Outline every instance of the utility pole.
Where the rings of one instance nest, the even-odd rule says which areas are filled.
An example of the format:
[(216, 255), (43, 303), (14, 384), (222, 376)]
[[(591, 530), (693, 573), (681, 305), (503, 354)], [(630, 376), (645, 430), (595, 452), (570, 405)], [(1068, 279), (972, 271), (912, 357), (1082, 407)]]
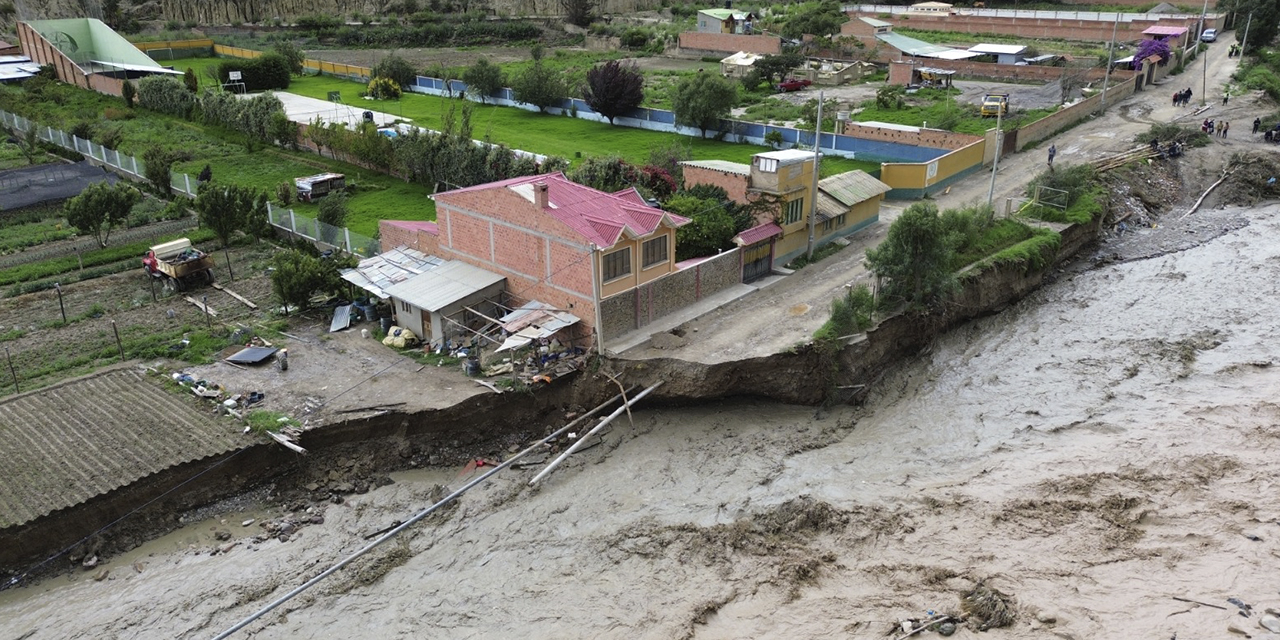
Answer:
[(1242, 40), (1240, 50), (1241, 56), (1243, 56), (1245, 48), (1247, 41), (1249, 30), (1251, 23), (1252, 12), (1249, 12), (1246, 24), (1246, 28)]
[(812, 258), (815, 239), (816, 205), (818, 198), (818, 189), (820, 154), (820, 141), (824, 91), (819, 91), (817, 114), (815, 126), (814, 157), (812, 180), (811, 199), (808, 226), (807, 260)]
[(1100, 102), (1100, 113), (1105, 113), (1107, 91), (1114, 58), (1115, 44), (1117, 34), (1119, 18), (1119, 12), (1117, 12), (1113, 28), (1113, 32), (1109, 50), (1107, 66), (1104, 78), (1104, 85), (1102, 91)]
[(997, 113), (996, 151), (995, 152), (987, 202), (988, 207), (993, 207), (993, 200), (996, 175), (998, 164), (1002, 151), (1003, 134), (1001, 125), (1003, 112), (1007, 106), (1007, 102)]
[[(1205, 52), (1202, 74), (1201, 106), (1206, 105), (1207, 81), (1208, 51)], [(1197, 37), (1197, 41), (1196, 46), (1198, 51), (1200, 44), (1200, 36), (1204, 30), (1204, 25), (1206, 18), (1208, 0), (1205, 0), (1202, 10)]]

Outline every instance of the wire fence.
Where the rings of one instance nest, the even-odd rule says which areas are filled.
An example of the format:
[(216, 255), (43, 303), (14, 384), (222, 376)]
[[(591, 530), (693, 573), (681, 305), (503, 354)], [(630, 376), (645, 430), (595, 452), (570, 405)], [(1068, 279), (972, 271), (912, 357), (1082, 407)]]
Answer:
[[(0, 124), (14, 132), (25, 133), (34, 127), (40, 140), (77, 152), (118, 173), (137, 181), (147, 181), (145, 163), (138, 158), (50, 127), (44, 126), (0, 108)], [(268, 204), (269, 219), (274, 226), (293, 235), (362, 257), (369, 257), (380, 252), (378, 239), (352, 232), (346, 228), (335, 227), (287, 209), (277, 209)], [(192, 198), (197, 196), (198, 180), (188, 174), (170, 171), (170, 186), (173, 193)]]

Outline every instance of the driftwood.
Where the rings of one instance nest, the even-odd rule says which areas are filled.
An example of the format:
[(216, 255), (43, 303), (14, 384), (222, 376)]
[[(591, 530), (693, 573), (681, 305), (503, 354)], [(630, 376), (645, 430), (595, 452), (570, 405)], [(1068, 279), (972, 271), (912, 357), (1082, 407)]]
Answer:
[(407, 403), (403, 402), (396, 402), (394, 403), (390, 403), (374, 405), (363, 407), (347, 409), (337, 410), (332, 411), (332, 413), (342, 414), (345, 413), (353, 413), (369, 411), (388, 410), (392, 408), (403, 406)]
[(474, 380), (475, 383), (485, 387), (491, 390), (495, 393), (500, 394), (504, 392), (499, 389), (494, 385), (486, 381), (480, 380)]
[(942, 616), (942, 617), (924, 622), (921, 626), (908, 633), (897, 638), (896, 640), (905, 640), (929, 628), (935, 624), (952, 621), (952, 616)]
[(228, 289), (217, 283), (211, 284), (214, 288), (227, 294), (244, 304), (251, 309), (257, 310), (259, 306), (237, 293)]
[(1180, 597), (1176, 596), (1172, 596), (1172, 599), (1182, 602), (1196, 604), (1222, 610), (1228, 610), (1228, 608), (1223, 606), (1212, 604), (1190, 599)]

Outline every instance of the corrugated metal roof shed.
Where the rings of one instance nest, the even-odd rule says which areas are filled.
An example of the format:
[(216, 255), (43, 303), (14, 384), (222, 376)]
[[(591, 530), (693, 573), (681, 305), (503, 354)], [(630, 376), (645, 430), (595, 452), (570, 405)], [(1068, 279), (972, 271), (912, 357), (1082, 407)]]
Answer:
[(968, 51), (978, 54), (991, 55), (1015, 55), (1023, 52), (1028, 48), (1024, 45), (994, 44), (978, 44), (968, 49)]
[(454, 260), (388, 288), (385, 292), (390, 296), (419, 308), (434, 313), (477, 292), (504, 281), (505, 277), (460, 261)]
[(899, 34), (890, 32), (875, 35), (877, 39), (909, 55), (928, 57), (935, 57), (939, 54), (955, 50), (950, 48), (929, 43)]
[(684, 161), (680, 163), (682, 165), (719, 171), (734, 174), (746, 176), (750, 176), (750, 166), (746, 164), (719, 160), (703, 160), (701, 161)]
[(1189, 30), (1185, 27), (1169, 26), (1163, 26), (1157, 25), (1146, 29), (1141, 33), (1148, 35), (1155, 35), (1178, 36), (1184, 34)]
[(396, 248), (360, 261), (356, 268), (341, 270), (341, 278), (383, 299), (388, 299), (387, 288), (444, 264), (444, 260), (401, 245)]
[(847, 207), (851, 207), (857, 204), (876, 197), (891, 190), (890, 186), (860, 170), (855, 170), (829, 177), (819, 181), (819, 191), (828, 195)]
[(891, 27), (892, 23), (877, 19), (873, 18), (865, 17), (858, 18), (863, 22), (873, 27)]

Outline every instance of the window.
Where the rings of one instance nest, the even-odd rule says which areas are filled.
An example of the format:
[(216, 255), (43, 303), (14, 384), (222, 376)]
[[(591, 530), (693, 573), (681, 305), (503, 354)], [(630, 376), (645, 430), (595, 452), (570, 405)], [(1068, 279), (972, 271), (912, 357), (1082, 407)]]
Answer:
[(777, 172), (778, 166), (778, 160), (770, 158), (757, 157), (757, 165), (760, 171), (768, 173), (773, 173)]
[(785, 210), (784, 224), (791, 224), (799, 221), (803, 218), (804, 204), (804, 199), (800, 198), (786, 203)]
[(834, 219), (829, 219), (824, 221), (822, 231), (825, 234), (831, 232), (835, 227), (834, 225), (835, 221)]
[(847, 214), (841, 214), (835, 218), (835, 225), (837, 228), (841, 228), (846, 225), (847, 219)]
[(608, 281), (623, 277), (631, 274), (631, 248), (627, 248), (605, 254), (603, 258), (603, 281)]
[(642, 251), (643, 261), (643, 268), (648, 268), (655, 265), (667, 262), (669, 258), (668, 237), (665, 235), (644, 242)]
[(405, 312), (409, 312), (411, 311), (411, 307), (410, 306), (407, 302), (401, 301), (400, 305), (401, 307), (401, 311)]

